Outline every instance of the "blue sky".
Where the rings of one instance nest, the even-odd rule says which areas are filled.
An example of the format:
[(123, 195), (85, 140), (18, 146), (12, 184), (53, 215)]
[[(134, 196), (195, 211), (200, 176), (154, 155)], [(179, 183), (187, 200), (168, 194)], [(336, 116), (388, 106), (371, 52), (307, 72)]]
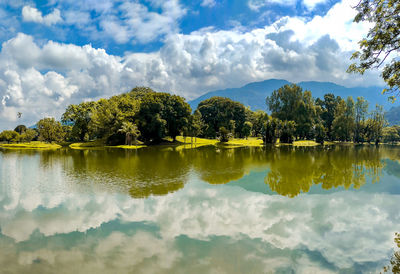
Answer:
[[(369, 25), (352, 23), (355, 13), (353, 7), (357, 0), (197, 0), (193, 1), (183, 0), (88, 0), (84, 1), (66, 0), (29, 1), (21, 0), (0, 0), (0, 38), (1, 42), (0, 63), (0, 128), (5, 128), (19, 122), (30, 124), (45, 116), (59, 117), (68, 104), (105, 97), (128, 91), (134, 86), (149, 86), (159, 91), (167, 91), (192, 99), (210, 90), (241, 86), (247, 83), (272, 78), (279, 78), (295, 82), (308, 80), (329, 81), (348, 86), (377, 84), (379, 80), (377, 71), (363, 76), (350, 75), (345, 72), (352, 52), (357, 48), (357, 43), (367, 32)], [(23, 118), (17, 122), (17, 112), (23, 112)]]

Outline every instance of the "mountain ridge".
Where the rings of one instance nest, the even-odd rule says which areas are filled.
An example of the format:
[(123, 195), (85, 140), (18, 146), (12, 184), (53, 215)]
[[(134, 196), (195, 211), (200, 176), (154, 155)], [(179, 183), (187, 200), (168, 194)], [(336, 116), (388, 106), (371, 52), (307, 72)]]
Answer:
[[(211, 91), (204, 94), (193, 100), (188, 102), (194, 111), (200, 102), (214, 96), (227, 97), (233, 100), (238, 101), (249, 107), (253, 110), (268, 110), (265, 101), (266, 97), (271, 95), (273, 91), (287, 84), (291, 84), (293, 83), (283, 79), (266, 79), (268, 80), (248, 83), (240, 88), (230, 88)], [(324, 94), (328, 93), (332, 93), (343, 98), (351, 96), (355, 99), (359, 96), (363, 96), (369, 103), (371, 109), (377, 104), (382, 105), (386, 111), (387, 110), (394, 105), (388, 100), (387, 96), (382, 95), (382, 91), (384, 87), (377, 86), (365, 87), (345, 87), (332, 82), (307, 81), (297, 82), (296, 84), (303, 88), (303, 90), (307, 90), (311, 91), (314, 98), (323, 98)]]

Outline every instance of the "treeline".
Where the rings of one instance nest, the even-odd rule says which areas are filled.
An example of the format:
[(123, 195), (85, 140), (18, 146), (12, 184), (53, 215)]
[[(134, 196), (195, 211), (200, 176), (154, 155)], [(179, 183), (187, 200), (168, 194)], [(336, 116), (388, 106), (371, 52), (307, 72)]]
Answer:
[(400, 129), (398, 126), (386, 127), (387, 123), (384, 116), (383, 106), (376, 105), (373, 111), (369, 112), (369, 103), (362, 97), (357, 97), (356, 101), (350, 96), (345, 99), (333, 94), (326, 94), (321, 100), (320, 98), (314, 99), (310, 91), (303, 91), (300, 86), (294, 85), (286, 85), (275, 91), (265, 100), (273, 116), (266, 123), (266, 140), (273, 143), (279, 138), (285, 142), (291, 142), (295, 139), (315, 139), (317, 142), (322, 143), (327, 140), (332, 141), (352, 142), (359, 143), (367, 142), (369, 143), (373, 142), (377, 144), (380, 142), (396, 142), (400, 140)]
[(263, 111), (252, 111), (242, 104), (223, 97), (215, 97), (202, 101), (193, 113), (189, 105), (183, 97), (155, 91), (144, 87), (137, 87), (127, 93), (96, 101), (70, 105), (63, 114), (60, 122), (52, 118), (44, 118), (37, 123), (35, 129), (29, 129), (22, 125), (12, 131), (8, 130), (0, 133), (0, 141), (15, 142), (37, 140), (49, 142), (81, 142), (100, 139), (111, 145), (124, 144), (131, 145), (139, 140), (145, 143), (158, 143), (168, 136), (174, 140), (179, 135), (186, 137), (218, 138), (222, 143), (232, 138), (246, 138), (250, 136), (262, 138), (265, 143), (276, 143), (278, 139), (284, 143), (291, 143), (295, 140), (315, 140), (320, 143), (327, 141), (353, 141), (357, 143), (366, 142), (400, 142), (400, 126), (387, 127), (382, 107), (377, 105), (373, 111), (369, 112), (368, 102), (360, 96), (354, 101), (351, 96), (346, 99), (327, 93), (323, 99), (314, 99), (310, 91), (303, 91), (298, 85), (285, 85), (265, 99), (271, 115)]

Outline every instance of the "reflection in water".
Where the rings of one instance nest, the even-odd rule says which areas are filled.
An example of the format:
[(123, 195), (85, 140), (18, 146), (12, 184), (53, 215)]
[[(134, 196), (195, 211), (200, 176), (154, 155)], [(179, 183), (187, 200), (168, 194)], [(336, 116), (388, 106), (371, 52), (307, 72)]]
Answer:
[(284, 196), (291, 197), (308, 192), (313, 185), (319, 185), (325, 190), (341, 187), (358, 189), (364, 185), (368, 179), (374, 183), (378, 182), (386, 164), (388, 173), (400, 177), (400, 147), (350, 146), (323, 147), (305, 147), (301, 148), (289, 147), (241, 148), (229, 149), (209, 147), (202, 147), (197, 149), (177, 150), (173, 148), (150, 148), (135, 150), (70, 150), (66, 149), (54, 151), (2, 151), (3, 157), (18, 157), (23, 158), (27, 156), (38, 157), (40, 161), (40, 169), (47, 170), (61, 168), (69, 180), (82, 186), (88, 185), (113, 191), (128, 193), (135, 198), (143, 198), (152, 195), (164, 195), (182, 189), (187, 182), (193, 170), (202, 180), (212, 184), (224, 184), (240, 179), (253, 170), (261, 170), (268, 171), (264, 181), (272, 191)]
[[(282, 147), (219, 149), (205, 147), (194, 150), (179, 150), (164, 148), (148, 148), (135, 151), (111, 150), (8, 151), (0, 151), (0, 271), (12, 273), (126, 273), (134, 270), (138, 273), (261, 273), (265, 272), (282, 273), (376, 273), (390, 263), (387, 259), (392, 250), (392, 235), (400, 227), (398, 171), (400, 167), (398, 147), (366, 147), (298, 148)], [(252, 182), (254, 173), (261, 174), (258, 178), (262, 187), (269, 188), (282, 195), (268, 195), (237, 186)], [(318, 195), (302, 194), (293, 199), (287, 198), (313, 189), (313, 185), (322, 186)], [(324, 191), (331, 188), (361, 188), (369, 191)], [(235, 184), (227, 183), (242, 178)], [(380, 184), (368, 184), (377, 180)], [(377, 187), (387, 185), (392, 188)]]
[[(390, 266), (388, 266), (384, 267), (384, 272), (400, 273), (400, 250), (396, 250), (390, 260)], [(396, 233), (395, 236), (394, 241), (396, 244), (398, 249), (399, 247), (400, 249), (400, 233)]]
[(302, 192), (308, 192), (313, 184), (321, 184), (323, 189), (327, 189), (336, 188), (342, 186), (346, 189), (352, 188), (359, 189), (366, 181), (366, 176), (371, 178), (373, 182), (378, 182), (384, 165), (381, 159), (382, 155), (379, 148), (367, 147), (345, 147), (329, 147), (324, 149), (318, 148), (311, 149), (303, 148), (299, 148), (295, 149), (291, 147), (281, 148), (274, 153), (270, 163), (270, 171), (264, 181), (270, 186), (271, 190), (275, 191), (279, 194), (290, 197), (296, 196)]

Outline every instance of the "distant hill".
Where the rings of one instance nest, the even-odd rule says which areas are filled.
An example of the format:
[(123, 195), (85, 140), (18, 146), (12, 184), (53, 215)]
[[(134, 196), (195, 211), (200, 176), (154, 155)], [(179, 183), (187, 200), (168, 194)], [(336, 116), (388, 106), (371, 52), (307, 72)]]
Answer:
[(392, 125), (400, 125), (400, 106), (395, 106), (397, 107), (392, 107), (389, 111), (385, 113), (385, 117), (391, 126)]
[[(198, 104), (204, 100), (216, 96), (227, 97), (233, 100), (238, 101), (249, 107), (253, 110), (267, 110), (265, 100), (267, 96), (271, 95), (274, 90), (278, 89), (282, 86), (291, 83), (285, 80), (273, 79), (263, 81), (250, 83), (240, 88), (232, 88), (221, 90), (211, 91), (189, 102), (193, 110), (196, 109)], [(348, 88), (329, 82), (319, 82), (311, 81), (296, 83), (305, 90), (310, 90), (315, 98), (322, 98), (327, 93), (333, 93), (344, 98), (352, 95), (355, 100), (358, 96), (362, 96), (369, 101), (370, 107), (374, 107), (376, 103), (382, 105), (387, 110), (394, 105), (388, 101), (387, 96), (382, 95), (383, 87), (373, 86), (375, 87), (358, 87)]]

